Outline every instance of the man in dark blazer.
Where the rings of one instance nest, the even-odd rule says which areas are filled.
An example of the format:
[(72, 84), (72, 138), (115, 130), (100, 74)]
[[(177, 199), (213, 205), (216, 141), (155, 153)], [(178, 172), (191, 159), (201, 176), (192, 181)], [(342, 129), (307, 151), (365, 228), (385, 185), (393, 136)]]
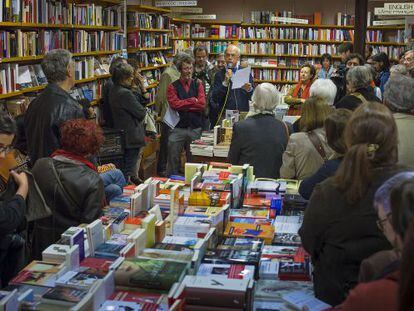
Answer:
[(282, 155), (286, 148), (289, 136), (289, 132), (286, 123), (276, 119), (274, 115), (274, 110), (278, 100), (279, 94), (275, 86), (269, 83), (264, 83), (257, 86), (252, 97), (253, 107), (246, 119), (237, 123), (233, 127), (233, 133), (232, 140), (228, 157), (229, 162), (236, 165), (251, 164), (254, 168), (255, 177), (275, 178), (279, 178), (279, 171), (282, 164)]
[(213, 127), (225, 114), (225, 110), (237, 110), (245, 112), (249, 111), (249, 101), (253, 92), (253, 78), (251, 74), (249, 83), (246, 83), (242, 88), (232, 89), (232, 83), (231, 79), (236, 71), (243, 68), (240, 64), (240, 49), (234, 45), (230, 45), (226, 48), (225, 55), (225, 60), (227, 64), (226, 68), (216, 73), (212, 93), (212, 101), (210, 109), (213, 111), (209, 114), (213, 116), (211, 122)]

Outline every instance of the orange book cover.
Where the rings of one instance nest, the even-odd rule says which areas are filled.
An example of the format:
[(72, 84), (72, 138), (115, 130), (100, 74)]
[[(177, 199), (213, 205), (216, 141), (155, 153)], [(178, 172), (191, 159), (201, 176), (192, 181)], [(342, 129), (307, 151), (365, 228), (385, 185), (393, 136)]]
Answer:
[(265, 244), (271, 244), (274, 236), (274, 227), (270, 225), (262, 225), (243, 223), (239, 223), (229, 222), (226, 227), (224, 234), (225, 237), (251, 237), (260, 238), (264, 240)]
[(321, 25), (322, 19), (322, 13), (320, 12), (314, 12), (314, 24), (317, 25)]

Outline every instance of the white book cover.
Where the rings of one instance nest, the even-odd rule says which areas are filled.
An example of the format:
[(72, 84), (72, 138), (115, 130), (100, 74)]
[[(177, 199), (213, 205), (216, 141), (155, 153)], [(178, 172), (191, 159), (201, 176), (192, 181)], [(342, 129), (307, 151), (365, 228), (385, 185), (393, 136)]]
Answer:
[(98, 219), (86, 226), (87, 231), (89, 246), (90, 256), (94, 256), (96, 248), (105, 241), (104, 236), (102, 220)]
[(294, 291), (296, 292), (291, 292), (284, 295), (282, 297), (289, 305), (294, 307), (297, 310), (301, 310), (305, 307), (310, 311), (321, 311), (332, 308), (331, 307), (331, 306), (320, 300), (316, 298), (308, 293), (300, 291)]
[(185, 287), (190, 288), (209, 289), (221, 291), (229, 290), (230, 291), (235, 291), (246, 292), (249, 286), (250, 279), (227, 279), (222, 277), (212, 276), (193, 276), (187, 275), (183, 280), (183, 284), (185, 284)]

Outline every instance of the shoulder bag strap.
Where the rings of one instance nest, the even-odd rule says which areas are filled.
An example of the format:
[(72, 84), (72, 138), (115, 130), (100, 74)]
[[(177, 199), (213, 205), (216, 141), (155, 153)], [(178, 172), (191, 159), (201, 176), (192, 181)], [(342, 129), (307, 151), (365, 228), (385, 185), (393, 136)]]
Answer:
[(308, 131), (307, 134), (310, 140), (317, 151), (324, 161), (327, 161), (328, 159), (326, 155), (325, 151), (322, 145), (322, 143), (317, 134), (312, 131)]
[(79, 208), (79, 206), (74, 199), (67, 191), (63, 185), (59, 177), (55, 167), (52, 159), (51, 159), (52, 161), (50, 161), (51, 167), (56, 180), (63, 193), (71, 204), (74, 206)]

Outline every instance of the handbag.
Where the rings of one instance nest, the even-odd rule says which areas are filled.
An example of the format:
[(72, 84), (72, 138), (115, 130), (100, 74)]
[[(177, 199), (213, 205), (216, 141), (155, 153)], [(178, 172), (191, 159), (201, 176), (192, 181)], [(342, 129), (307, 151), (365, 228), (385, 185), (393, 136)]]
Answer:
[[(25, 215), (27, 222), (31, 222), (37, 220), (49, 217), (53, 214), (50, 208), (47, 204), (41, 191), (31, 172), (27, 170), (22, 170), (22, 172), (26, 173), (28, 180), (28, 195), (26, 201), (26, 208)], [(0, 201), (4, 201), (9, 200), (14, 197), (17, 191), (18, 187), (11, 175), (8, 180), (6, 190), (0, 193)]]

